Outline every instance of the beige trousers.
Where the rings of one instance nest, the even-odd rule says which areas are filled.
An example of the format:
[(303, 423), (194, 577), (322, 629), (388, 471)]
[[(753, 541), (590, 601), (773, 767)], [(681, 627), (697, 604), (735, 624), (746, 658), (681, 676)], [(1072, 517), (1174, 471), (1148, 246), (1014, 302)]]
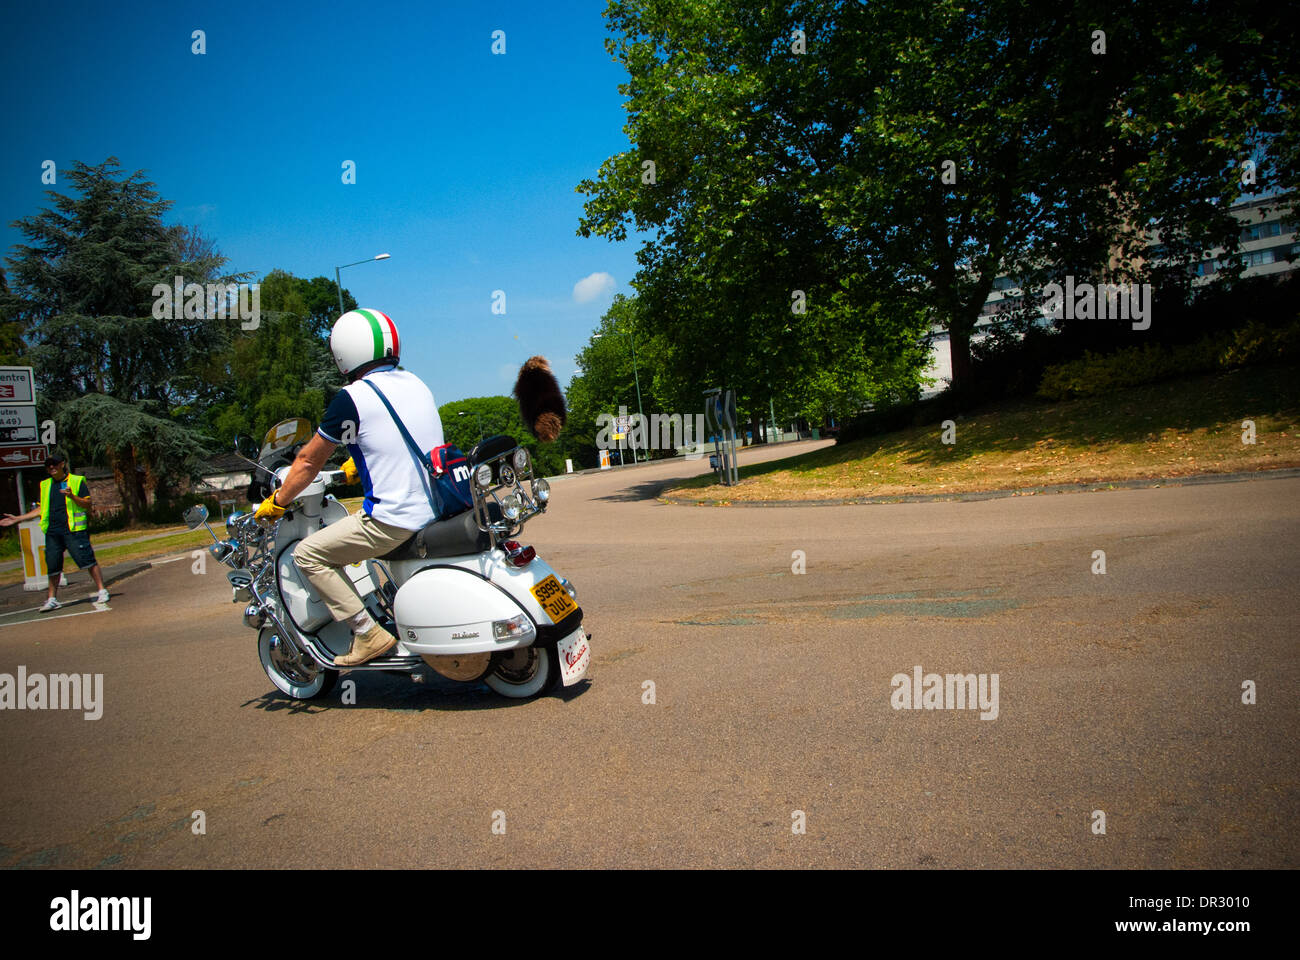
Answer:
[(348, 578), (341, 569), (345, 565), (382, 555), (402, 544), (415, 532), (385, 524), (359, 512), (325, 527), (301, 541), (295, 549), (294, 558), (296, 564), (314, 588), (336, 620), (343, 621), (361, 612), (364, 606)]

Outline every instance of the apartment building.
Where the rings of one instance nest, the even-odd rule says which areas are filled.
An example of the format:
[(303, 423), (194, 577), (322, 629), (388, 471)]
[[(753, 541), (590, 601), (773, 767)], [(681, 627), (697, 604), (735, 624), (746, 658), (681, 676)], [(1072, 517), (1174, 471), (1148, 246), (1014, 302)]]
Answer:
[[(1242, 277), (1250, 277), (1283, 273), (1300, 268), (1300, 239), (1297, 235), (1296, 217), (1279, 210), (1279, 194), (1240, 201), (1231, 210), (1241, 224), (1236, 254), (1245, 258), (1245, 268)], [(1016, 280), (1008, 276), (998, 276), (983, 307), (971, 339), (974, 344), (988, 336), (1001, 315), (1019, 306), (1024, 294)], [(948, 333), (934, 329), (931, 349), (932, 361), (926, 375), (937, 381), (924, 395), (929, 396), (946, 389), (952, 374)], [(1217, 272), (1224, 268), (1227, 257), (1224, 248), (1217, 248), (1192, 268), (1194, 287), (1209, 283)], [(1162, 250), (1156, 237), (1152, 240), (1151, 257), (1158, 261)], [(1043, 323), (1049, 319), (1044, 313)]]

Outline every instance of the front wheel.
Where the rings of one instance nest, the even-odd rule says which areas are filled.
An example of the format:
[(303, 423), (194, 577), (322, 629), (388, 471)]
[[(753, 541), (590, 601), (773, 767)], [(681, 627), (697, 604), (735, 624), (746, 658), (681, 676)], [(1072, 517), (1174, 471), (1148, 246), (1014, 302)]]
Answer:
[(264, 626), (259, 633), (258, 646), (259, 659), (268, 677), (280, 691), (295, 699), (306, 700), (322, 697), (332, 690), (338, 678), (338, 671), (316, 667), (313, 663), (294, 664), (285, 654), (283, 641), (273, 642), (279, 639), (274, 627)]
[(549, 690), (559, 678), (558, 662), (554, 645), (531, 645), (495, 654), (493, 666), (483, 680), (492, 690), (505, 697), (521, 699), (535, 696)]

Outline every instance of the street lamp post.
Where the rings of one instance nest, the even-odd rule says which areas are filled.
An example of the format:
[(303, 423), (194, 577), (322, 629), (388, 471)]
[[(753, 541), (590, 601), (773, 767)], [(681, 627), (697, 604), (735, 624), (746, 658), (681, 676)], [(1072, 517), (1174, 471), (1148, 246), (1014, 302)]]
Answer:
[[(639, 384), (639, 370), (636, 358), (634, 340), (630, 331), (624, 333), (628, 340), (634, 365), (634, 378), (636, 385), (636, 390), (638, 405), (638, 412), (643, 429), (647, 429), (643, 409)], [(604, 335), (598, 333), (593, 335), (593, 339), (598, 339)], [(648, 450), (646, 450), (644, 459), (648, 463)], [(634, 462), (636, 458), (636, 449), (634, 446)]]
[(341, 316), (344, 312), (340, 275), (341, 269), (355, 265), (382, 260), (390, 258), (390, 254), (386, 253), (382, 253), (374, 257), (340, 266), (336, 266), (336, 290), (338, 294), (339, 310)]

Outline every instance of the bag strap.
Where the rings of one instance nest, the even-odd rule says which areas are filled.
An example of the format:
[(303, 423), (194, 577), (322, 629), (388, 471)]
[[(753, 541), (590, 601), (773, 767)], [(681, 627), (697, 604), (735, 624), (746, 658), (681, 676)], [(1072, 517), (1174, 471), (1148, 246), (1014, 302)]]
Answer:
[(429, 455), (420, 450), (391, 404), (382, 391), (374, 384), (368, 380), (361, 380), (375, 392), (391, 416), (400, 433), (417, 468), (417, 472), (429, 503), (436, 517), (441, 517), (444, 513), (431, 477), (432, 465)]

